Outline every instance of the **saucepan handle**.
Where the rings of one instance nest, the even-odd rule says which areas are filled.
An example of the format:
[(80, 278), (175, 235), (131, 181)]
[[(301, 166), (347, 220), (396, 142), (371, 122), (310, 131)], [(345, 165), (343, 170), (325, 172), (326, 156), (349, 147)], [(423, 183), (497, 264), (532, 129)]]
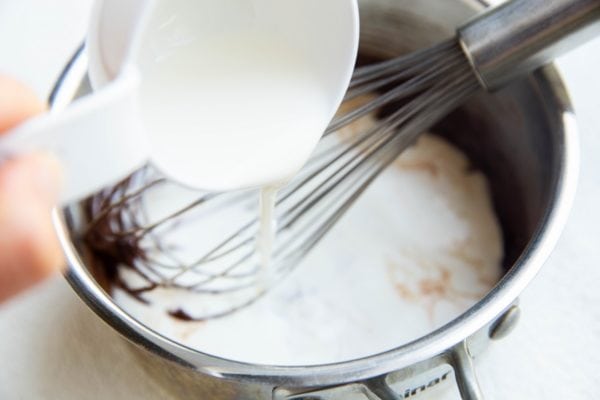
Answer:
[(471, 356), (465, 342), (461, 342), (442, 355), (421, 366), (415, 366), (406, 371), (398, 371), (404, 376), (399, 380), (400, 385), (388, 382), (398, 381), (392, 376), (398, 373), (392, 373), (364, 381), (346, 384), (333, 387), (303, 390), (288, 390), (280, 388), (276, 388), (273, 393), (273, 400), (342, 400), (348, 398), (365, 398), (371, 400), (398, 400), (412, 398), (426, 392), (435, 386), (451, 379), (451, 369), (453, 370), (460, 395), (463, 400), (482, 400), (483, 396), (477, 380)]
[[(483, 400), (483, 396), (476, 376), (472, 360), (465, 342), (461, 342), (449, 351), (447, 358), (447, 362), (454, 371), (456, 381), (462, 400)], [(367, 394), (370, 400), (399, 400), (418, 394), (425, 389), (432, 383), (436, 384), (442, 380), (445, 380), (449, 373), (445, 373), (427, 385), (417, 385), (413, 389), (403, 393), (398, 393), (387, 384), (385, 379), (380, 379), (367, 383), (367, 387), (370, 393)]]

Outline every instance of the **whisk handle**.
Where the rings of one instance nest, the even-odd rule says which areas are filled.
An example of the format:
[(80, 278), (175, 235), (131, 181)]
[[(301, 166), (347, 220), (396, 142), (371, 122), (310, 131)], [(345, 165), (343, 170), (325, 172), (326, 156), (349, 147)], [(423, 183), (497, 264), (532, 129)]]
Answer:
[(558, 56), (600, 34), (600, 0), (512, 0), (488, 11), (458, 29), (458, 38), (482, 85), (489, 90), (494, 90), (516, 77), (543, 65)]

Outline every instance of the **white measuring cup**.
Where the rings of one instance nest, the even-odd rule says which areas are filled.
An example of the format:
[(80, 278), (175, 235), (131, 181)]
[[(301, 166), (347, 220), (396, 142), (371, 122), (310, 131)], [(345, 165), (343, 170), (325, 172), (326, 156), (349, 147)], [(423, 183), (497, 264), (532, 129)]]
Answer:
[[(152, 163), (170, 179), (198, 189), (219, 190), (237, 189), (240, 185), (263, 185), (259, 171), (245, 180), (228, 179), (257, 165), (265, 171), (273, 167), (268, 179), (283, 178), (287, 172), (277, 170), (282, 158), (291, 156), (286, 140), (263, 144), (269, 146), (269, 154), (243, 154), (246, 159), (240, 164), (240, 152), (233, 152), (224, 145), (228, 142), (219, 136), (217, 146), (210, 147), (215, 139), (198, 129), (176, 135), (167, 129), (149, 134), (156, 121), (157, 108), (149, 109), (144, 107), (148, 86), (177, 87), (194, 102), (194, 88), (185, 89), (186, 81), (171, 73), (159, 82), (148, 71), (153, 64), (152, 51), (158, 50), (159, 55), (167, 54), (183, 42), (191, 40), (201, 43), (229, 34), (229, 30), (245, 26), (257, 26), (266, 34), (285, 38), (284, 42), (302, 50), (308, 66), (326, 88), (326, 110), (315, 125), (321, 130), (314, 138), (305, 142), (315, 145), (341, 102), (351, 76), (358, 45), (358, 13), (356, 0), (234, 0), (225, 2), (221, 0), (105, 0), (96, 2), (87, 39), (91, 79), (96, 92), (78, 100), (61, 112), (44, 114), (19, 126), (0, 139), (0, 156), (4, 157), (34, 150), (47, 150), (53, 152), (65, 166), (66, 180), (62, 199), (65, 203), (82, 198), (125, 177), (146, 163)], [(190, 167), (198, 165), (188, 147), (193, 134), (198, 136), (193, 142), (221, 164), (235, 166), (212, 179), (206, 162), (200, 175)], [(190, 110), (183, 110), (180, 118), (188, 118)], [(304, 161), (309, 157), (305, 148), (300, 156)], [(202, 120), (203, 111), (201, 107), (195, 116)], [(232, 108), (231, 119), (235, 118), (237, 111)], [(160, 95), (151, 100), (160, 103)], [(208, 51), (206, 60), (212, 56)]]

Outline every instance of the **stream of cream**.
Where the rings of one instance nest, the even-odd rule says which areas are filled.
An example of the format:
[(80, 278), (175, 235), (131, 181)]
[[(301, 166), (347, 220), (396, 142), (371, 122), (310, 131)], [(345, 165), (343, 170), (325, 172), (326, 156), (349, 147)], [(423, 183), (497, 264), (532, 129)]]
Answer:
[(277, 223), (275, 215), (275, 209), (276, 199), (280, 186), (264, 186), (260, 191), (259, 212), (259, 229), (257, 237), (257, 254), (259, 258), (259, 267), (260, 269), (258, 283), (258, 289), (262, 291), (268, 286), (272, 276), (272, 270), (271, 266), (272, 262), (273, 250), (277, 227)]

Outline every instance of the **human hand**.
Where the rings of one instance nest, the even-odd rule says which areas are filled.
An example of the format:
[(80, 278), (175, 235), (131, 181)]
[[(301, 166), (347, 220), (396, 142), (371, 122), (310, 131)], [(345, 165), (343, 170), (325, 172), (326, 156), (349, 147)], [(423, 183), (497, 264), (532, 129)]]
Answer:
[[(59, 162), (49, 154), (34, 153), (13, 158), (0, 162), (0, 303), (30, 287), (59, 270), (65, 263), (51, 220), (51, 209), (57, 202), (62, 176)], [(0, 135), (14, 127), (28, 118), (43, 111), (45, 107), (30, 89), (7, 77), (0, 75)]]

